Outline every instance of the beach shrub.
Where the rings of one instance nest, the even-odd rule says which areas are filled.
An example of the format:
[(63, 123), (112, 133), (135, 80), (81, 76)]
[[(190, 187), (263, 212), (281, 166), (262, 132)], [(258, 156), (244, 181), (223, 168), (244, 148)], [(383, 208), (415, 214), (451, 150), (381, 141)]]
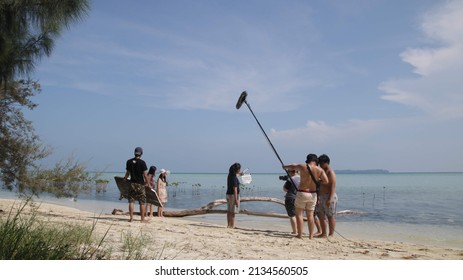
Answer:
[(114, 248), (106, 239), (110, 226), (102, 236), (96, 236), (97, 217), (91, 225), (86, 225), (74, 223), (60, 223), (43, 220), (39, 215), (38, 210), (40, 206), (33, 203), (30, 196), (21, 202), (16, 208), (12, 207), (8, 213), (0, 212), (0, 260), (106, 260), (110, 259), (119, 260), (133, 260), (160, 259), (164, 257), (163, 253), (165, 246), (161, 248), (153, 248), (153, 236), (140, 231), (138, 235), (129, 231), (121, 233), (121, 243), (120, 248)]
[(16, 211), (11, 209), (6, 219), (2, 219), (0, 223), (0, 259), (5, 260), (83, 260), (110, 259), (109, 250), (103, 249), (103, 242), (106, 235), (97, 240), (94, 236), (96, 222), (91, 226), (64, 224), (53, 224), (42, 221), (37, 217), (37, 209), (32, 207), (30, 212), (26, 211), (26, 205), (30, 204), (30, 199), (24, 200)]
[(64, 161), (60, 161), (51, 169), (44, 169), (38, 168), (29, 171), (29, 178), (24, 178), (21, 185), (25, 185), (17, 189), (22, 193), (37, 195), (44, 192), (52, 194), (59, 198), (65, 197), (70, 198), (77, 198), (82, 193), (87, 193), (91, 191), (93, 187), (97, 186), (96, 180), (100, 180), (101, 172), (95, 172), (91, 173), (86, 171), (86, 165), (80, 163), (71, 157)]
[(108, 185), (110, 181), (105, 179), (96, 179), (95, 182), (96, 188), (96, 192), (98, 193), (102, 192), (106, 192)]

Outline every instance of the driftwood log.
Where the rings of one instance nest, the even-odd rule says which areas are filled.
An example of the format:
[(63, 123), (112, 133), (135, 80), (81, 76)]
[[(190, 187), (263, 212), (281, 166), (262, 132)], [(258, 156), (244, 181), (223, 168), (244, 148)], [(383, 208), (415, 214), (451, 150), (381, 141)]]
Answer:
[[(195, 215), (212, 214), (224, 214), (228, 211), (224, 210), (218, 210), (213, 208), (227, 203), (226, 199), (218, 199), (208, 203), (208, 204), (202, 207), (196, 209), (173, 211), (164, 211), (164, 217), (182, 217)], [(279, 204), (284, 206), (284, 201), (275, 198), (269, 197), (240, 197), (240, 203), (243, 202), (257, 201), (264, 202), (271, 202)], [(239, 213), (242, 214), (271, 217), (285, 218), (289, 217), (287, 215), (275, 213), (267, 212), (260, 212), (250, 211), (245, 209), (241, 209)]]
[[(226, 199), (218, 199), (208, 203), (208, 204), (199, 208), (193, 209), (182, 210), (174, 211), (164, 211), (164, 217), (182, 217), (198, 215), (211, 214), (226, 214), (227, 210), (212, 209), (216, 207), (227, 203)], [(283, 206), (285, 205), (283, 200), (278, 199), (270, 197), (241, 197), (239, 202), (248, 202), (252, 201), (263, 202), (271, 202), (279, 204)], [(260, 212), (252, 211), (244, 209), (240, 209), (240, 214), (280, 218), (288, 218), (287, 214), (283, 214), (268, 212)], [(367, 214), (364, 212), (357, 212), (349, 210), (338, 211), (337, 214)], [(119, 209), (114, 209), (112, 212), (113, 215), (124, 214), (129, 214)], [(140, 215), (140, 212), (134, 212), (134, 214)], [(158, 215), (155, 212), (154, 215)]]

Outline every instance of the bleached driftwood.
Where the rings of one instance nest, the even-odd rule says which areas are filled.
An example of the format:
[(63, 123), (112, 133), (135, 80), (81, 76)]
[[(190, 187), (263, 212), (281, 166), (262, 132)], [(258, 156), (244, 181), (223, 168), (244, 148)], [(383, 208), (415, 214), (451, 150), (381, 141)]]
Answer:
[[(218, 199), (208, 203), (208, 204), (199, 208), (193, 209), (182, 210), (174, 211), (164, 211), (163, 215), (166, 217), (182, 217), (198, 215), (211, 214), (225, 214), (227, 210), (212, 209), (216, 207), (227, 203), (226, 199)], [(275, 198), (269, 197), (241, 197), (240, 202), (258, 201), (263, 202), (271, 202), (279, 204), (284, 206), (284, 201)], [(287, 215), (275, 213), (267, 212), (260, 212), (250, 211), (245, 209), (241, 209), (239, 214), (245, 214), (249, 215), (262, 216), (283, 218), (287, 218)], [(129, 213), (123, 211), (119, 209), (114, 209), (112, 212), (113, 215), (125, 215)], [(141, 215), (138, 211), (133, 213), (137, 215)], [(157, 215), (157, 212), (152, 214)]]
[[(202, 207), (195, 209), (184, 210), (174, 211), (164, 211), (164, 217), (182, 217), (195, 215), (214, 214), (225, 214), (227, 210), (218, 210), (213, 208), (227, 203), (226, 199), (218, 199), (208, 203), (208, 204)], [(284, 201), (275, 198), (269, 197), (240, 197), (240, 202), (258, 201), (263, 202), (271, 202), (279, 204), (284, 206)], [(260, 212), (250, 211), (245, 209), (241, 209), (239, 214), (244, 214), (251, 215), (272, 217), (287, 218), (287, 215), (280, 214), (276, 213), (266, 212)]]
[[(226, 214), (227, 210), (213, 209), (216, 207), (227, 203), (226, 199), (218, 199), (208, 203), (208, 204), (199, 208), (173, 211), (164, 211), (164, 217), (182, 217), (199, 215), (212, 214)], [(288, 218), (287, 214), (282, 214), (270, 212), (259, 212), (247, 210), (242, 208), (239, 213), (249, 215), (270, 217), (281, 218)], [(239, 202), (248, 202), (252, 201), (263, 202), (271, 202), (279, 204), (283, 206), (285, 205), (283, 200), (278, 199), (270, 197), (242, 197)], [(366, 212), (357, 212), (350, 210), (344, 210), (336, 213), (339, 214), (366, 214)], [(129, 214), (119, 209), (114, 209), (112, 213), (113, 215), (124, 214)], [(140, 215), (139, 211), (134, 214)], [(155, 212), (154, 215), (158, 215)]]

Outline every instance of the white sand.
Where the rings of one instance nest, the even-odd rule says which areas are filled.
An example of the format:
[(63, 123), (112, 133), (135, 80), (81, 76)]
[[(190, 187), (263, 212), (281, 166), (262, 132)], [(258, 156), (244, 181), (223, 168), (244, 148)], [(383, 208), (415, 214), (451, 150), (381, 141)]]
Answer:
[[(116, 215), (104, 214), (97, 216), (93, 213), (83, 211), (72, 208), (50, 204), (42, 203), (38, 209), (38, 217), (51, 223), (64, 224), (86, 224), (91, 225), (96, 222), (96, 235), (101, 237), (108, 231), (104, 246), (112, 248), (111, 258), (116, 259), (122, 258), (123, 252), (124, 237), (129, 234), (135, 237), (140, 237), (144, 240), (146, 249), (144, 256), (151, 259), (187, 260), (219, 260), (223, 259), (246, 260), (300, 260), (307, 259), (336, 260), (347, 259), (351, 260), (386, 259), (400, 260), (405, 259), (432, 259), (463, 260), (463, 249), (441, 248), (407, 243), (352, 239), (346, 239), (339, 236), (327, 239), (300, 240), (291, 236), (287, 232), (246, 228), (228, 229), (224, 226), (180, 218), (150, 218), (148, 224), (141, 224), (139, 216), (135, 216), (135, 221), (129, 224), (127, 215)], [(20, 204), (21, 200), (0, 199), (0, 218), (5, 219), (10, 211)]]

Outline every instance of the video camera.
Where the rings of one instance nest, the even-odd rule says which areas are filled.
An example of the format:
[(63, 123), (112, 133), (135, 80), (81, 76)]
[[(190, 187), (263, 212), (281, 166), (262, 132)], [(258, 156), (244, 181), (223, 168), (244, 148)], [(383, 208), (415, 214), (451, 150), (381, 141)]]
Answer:
[(289, 180), (289, 179), (288, 175), (283, 175), (285, 176), (279, 176), (279, 180), (285, 181)]

